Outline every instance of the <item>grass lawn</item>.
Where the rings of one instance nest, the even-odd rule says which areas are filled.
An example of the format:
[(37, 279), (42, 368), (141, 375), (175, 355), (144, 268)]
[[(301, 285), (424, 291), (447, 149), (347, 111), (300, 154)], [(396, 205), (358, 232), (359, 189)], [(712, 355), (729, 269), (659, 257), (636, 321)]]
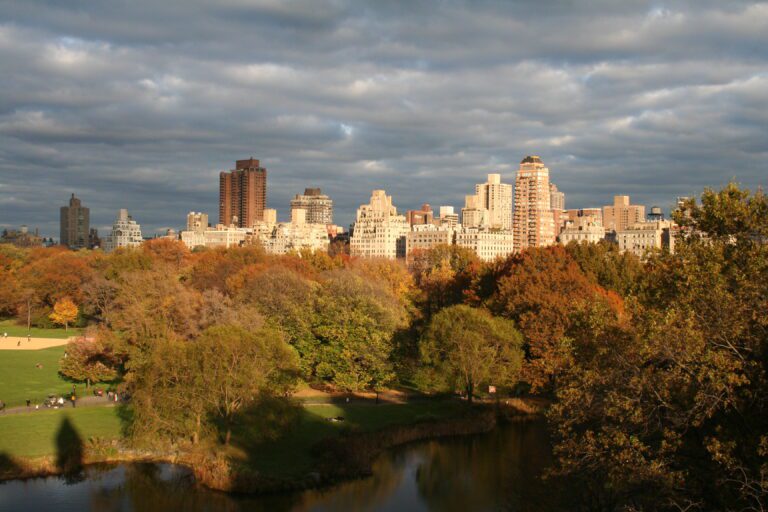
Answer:
[[(276, 441), (263, 443), (247, 448), (243, 446), (246, 451), (254, 454), (249, 463), (262, 472), (277, 476), (286, 476), (305, 473), (311, 469), (312, 459), (310, 451), (313, 445), (325, 438), (339, 434), (344, 429), (354, 428), (359, 431), (373, 431), (396, 424), (407, 424), (430, 418), (445, 418), (454, 416), (466, 408), (465, 404), (449, 401), (425, 401), (411, 404), (329, 404), (303, 407), (300, 413), (300, 421), (284, 436)], [(233, 437), (233, 443), (244, 440), (243, 436), (246, 432), (241, 431)], [(343, 416), (346, 421), (335, 423), (329, 422), (327, 418)]]
[(113, 407), (91, 407), (87, 408), (64, 409), (40, 411), (28, 414), (5, 415), (0, 412), (0, 455), (4, 454), (17, 457), (26, 457), (30, 458), (56, 454), (56, 435), (64, 419), (68, 417), (84, 443), (88, 438), (97, 437), (108, 439), (116, 439), (121, 437), (121, 421), (118, 416), (117, 409)]
[[(62, 328), (51, 329), (32, 327), (29, 332), (33, 338), (53, 338), (64, 339), (81, 334), (82, 329), (74, 328), (70, 328), (66, 331)], [(9, 339), (21, 337), (26, 338), (28, 333), (26, 325), (17, 325), (15, 320), (0, 320), (0, 336), (7, 331)]]
[[(37, 350), (0, 350), (0, 399), (10, 407), (18, 405), (24, 405), (26, 399), (31, 399), (33, 404), (40, 403), (50, 394), (63, 394), (71, 391), (72, 383), (63, 379), (58, 373), (58, 362), (66, 349), (66, 346)], [(35, 368), (36, 363), (41, 363), (42, 368)], [(78, 385), (81, 394), (84, 390), (82, 385)]]

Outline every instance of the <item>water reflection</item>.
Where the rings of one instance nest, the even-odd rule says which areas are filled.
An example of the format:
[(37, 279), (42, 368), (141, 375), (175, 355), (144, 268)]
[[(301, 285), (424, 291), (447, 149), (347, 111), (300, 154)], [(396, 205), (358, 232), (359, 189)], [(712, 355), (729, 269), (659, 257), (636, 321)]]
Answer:
[(462, 511), (511, 510), (515, 511), (552, 510), (552, 505), (536, 475), (550, 462), (550, 453), (543, 424), (527, 423), (504, 428), (487, 435), (415, 444), (391, 451), (376, 462), (372, 477), (344, 483), (329, 489), (269, 497), (234, 496), (210, 491), (196, 486), (187, 470), (169, 465), (140, 464), (124, 465), (114, 468), (88, 468), (81, 482), (68, 485), (58, 477), (0, 484), (0, 511), (52, 510), (64, 512), (90, 510), (98, 512), (127, 511), (147, 512), (181, 510), (194, 512), (211, 510), (271, 512), (372, 511)]

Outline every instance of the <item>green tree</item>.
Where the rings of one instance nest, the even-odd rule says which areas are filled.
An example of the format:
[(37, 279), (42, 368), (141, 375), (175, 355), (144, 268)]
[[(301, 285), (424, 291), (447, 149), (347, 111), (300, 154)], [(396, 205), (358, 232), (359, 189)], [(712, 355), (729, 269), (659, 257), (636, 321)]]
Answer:
[(365, 389), (379, 390), (393, 380), (395, 376), (391, 357), (394, 345), (393, 338), (397, 329), (404, 327), (407, 313), (390, 285), (366, 279), (354, 271), (340, 270), (329, 274), (318, 292), (313, 319), (313, 332), (319, 343), (319, 363), (316, 369), (317, 377), (329, 381), (342, 389), (354, 391)]
[(461, 305), (457, 305), (442, 310), (433, 317), (421, 340), (421, 352), (424, 363), (438, 368), (440, 372), (448, 376), (450, 381), (465, 392), (470, 403), (478, 386), (484, 385), (511, 386), (518, 381), (523, 357), (522, 344), (522, 336), (515, 328), (511, 321), (501, 318), (495, 318), (487, 310)]

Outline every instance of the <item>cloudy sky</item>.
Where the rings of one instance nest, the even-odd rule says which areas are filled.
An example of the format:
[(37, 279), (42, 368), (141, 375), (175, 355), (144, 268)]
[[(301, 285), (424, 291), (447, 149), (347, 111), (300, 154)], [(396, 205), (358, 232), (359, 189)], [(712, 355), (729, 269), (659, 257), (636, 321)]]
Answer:
[(347, 225), (373, 188), (385, 188), (401, 211), (425, 203), (461, 206), (464, 198), (488, 172), (500, 172), (509, 183), (525, 154), (540, 154), (566, 199), (567, 208), (606, 205), (614, 194), (630, 194), (636, 202), (668, 208), (677, 195), (689, 195), (734, 179), (751, 188), (768, 184), (768, 3), (747, 2), (533, 1), (529, 2), (379, 1), (122, 0), (118, 1), (0, 0), (0, 227), (39, 226), (44, 234), (58, 237), (58, 209), (74, 191), (91, 209), (92, 225), (103, 231), (123, 206), (142, 224), (145, 234), (184, 224), (188, 210), (205, 211), (217, 219), (218, 171), (232, 168), (237, 158), (258, 157), (268, 169), (268, 204), (286, 218), (290, 196), (317, 185), (336, 200), (336, 223)]

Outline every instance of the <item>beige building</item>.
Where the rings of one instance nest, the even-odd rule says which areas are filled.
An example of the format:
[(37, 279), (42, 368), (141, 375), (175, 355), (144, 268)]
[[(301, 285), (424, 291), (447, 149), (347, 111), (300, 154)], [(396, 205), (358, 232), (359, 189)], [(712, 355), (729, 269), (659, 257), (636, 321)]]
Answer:
[(482, 206), (481, 198), (477, 195), (467, 195), (465, 198), (465, 206), (461, 211), (461, 222), (463, 227), (470, 228), (479, 228), (489, 226), (489, 213), (487, 209)]
[(228, 248), (243, 245), (249, 232), (248, 228), (241, 228), (234, 226), (226, 226), (219, 224), (212, 228), (203, 223), (194, 223), (190, 226), (188, 223), (188, 229), (180, 233), (180, 239), (190, 250), (198, 247), (215, 248), (219, 247)]
[(188, 231), (201, 232), (207, 230), (209, 226), (208, 214), (200, 212), (190, 212), (187, 216), (187, 225), (186, 230)]
[(368, 257), (380, 257), (393, 259), (397, 257), (405, 257), (406, 245), (406, 237), (410, 229), (405, 216), (397, 214), (396, 208), (392, 203), (392, 198), (386, 194), (384, 190), (374, 190), (369, 203), (360, 206), (357, 211), (356, 219), (350, 241), (350, 252), (351, 256)]
[(616, 231), (616, 238), (620, 251), (625, 252), (630, 252), (641, 258), (645, 257), (649, 251), (658, 250), (662, 250), (674, 252), (674, 233), (677, 225), (670, 221), (655, 221), (653, 222), (639, 222), (624, 230)]
[(488, 178), (486, 183), (476, 185), (475, 190), (475, 194), (479, 199), (479, 208), (483, 208), (487, 210), (487, 225), (493, 228), (508, 230), (512, 230), (513, 214), (513, 185), (501, 183), (501, 178), (500, 174), (488, 174)]
[(455, 211), (453, 206), (439, 206), (439, 217), (434, 220), (435, 224), (444, 228), (449, 229), (456, 229), (459, 225), (459, 215)]
[(604, 226), (602, 218), (602, 208), (583, 208), (581, 209), (569, 209), (565, 210), (564, 215), (562, 219), (564, 223), (569, 221), (574, 222), (581, 218), (585, 218), (587, 222), (597, 225)]
[(249, 234), (248, 239), (260, 244), (268, 254), (286, 254), (292, 252), (296, 252), (307, 249), (313, 252), (318, 251), (327, 251), (330, 243), (327, 226), (320, 223), (307, 223), (309, 211), (299, 208), (292, 208), (291, 213), (291, 223), (276, 223), (258, 222), (254, 225), (253, 232)]
[(320, 188), (306, 188), (303, 195), (298, 194), (291, 200), (290, 204), (291, 210), (298, 209), (306, 210), (306, 222), (309, 224), (318, 224), (329, 225), (333, 224), (333, 201), (326, 195), (322, 193)]
[(511, 231), (469, 228), (462, 227), (455, 235), (455, 245), (473, 250), (479, 258), (485, 261), (491, 261), (499, 257), (503, 258), (514, 253), (514, 235)]
[(632, 226), (645, 220), (645, 206), (639, 205), (630, 205), (630, 196), (625, 195), (615, 196), (613, 206), (603, 206), (603, 225), (606, 230), (618, 232), (626, 230)]
[(410, 259), (414, 251), (427, 250), (432, 249), (439, 245), (451, 245), (454, 243), (455, 231), (433, 225), (423, 225), (419, 226), (414, 226), (412, 231), (407, 234), (406, 239), (406, 254), (408, 259)]
[(593, 217), (589, 216), (576, 217), (573, 221), (569, 220), (564, 223), (564, 228), (560, 233), (558, 239), (564, 246), (573, 241), (580, 243), (597, 243), (605, 238), (605, 231), (603, 227), (593, 221)]
[(521, 162), (516, 179), (515, 188), (514, 221), (515, 249), (519, 251), (532, 247), (551, 245), (555, 242), (556, 231), (550, 193), (549, 171), (538, 156), (526, 156)]
[(118, 217), (114, 223), (111, 232), (104, 238), (103, 248), (105, 252), (111, 252), (119, 248), (136, 247), (140, 245), (143, 241), (140, 225), (132, 219), (128, 213), (127, 209), (120, 209)]

